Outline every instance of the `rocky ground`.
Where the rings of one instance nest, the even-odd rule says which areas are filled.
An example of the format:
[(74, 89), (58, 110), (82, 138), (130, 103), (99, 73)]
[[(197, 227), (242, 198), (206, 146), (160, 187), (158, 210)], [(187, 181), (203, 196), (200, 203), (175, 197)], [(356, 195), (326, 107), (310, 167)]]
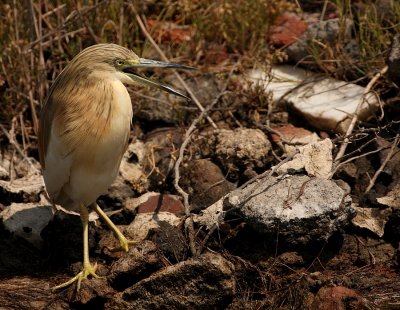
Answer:
[[(369, 184), (370, 178), (382, 164), (393, 147), (392, 142), (377, 155), (358, 158), (340, 167), (332, 179), (329, 174), (333, 167), (332, 140), (302, 128), (282, 123), (274, 128), (274, 134), (254, 127), (241, 120), (243, 126), (233, 129), (232, 120), (216, 122), (221, 129), (212, 128), (203, 118), (188, 140), (189, 132), (174, 125), (144, 132), (133, 139), (123, 160), (120, 174), (107, 195), (100, 197), (99, 202), (130, 239), (139, 241), (128, 253), (111, 253), (108, 249), (116, 245), (116, 240), (107, 227), (94, 217), (90, 225), (90, 246), (91, 260), (98, 263), (101, 278), (84, 281), (79, 292), (74, 285), (58, 292), (52, 292), (51, 287), (64, 281), (79, 271), (82, 257), (81, 227), (79, 217), (53, 210), (45, 197), (43, 183), (36, 158), (24, 158), (6, 151), (2, 156), (3, 178), (0, 182), (2, 211), (0, 274), (1, 278), (0, 298), (3, 309), (87, 309), (142, 309), (163, 308), (184, 309), (225, 308), (358, 309), (394, 309), (398, 306), (400, 282), (397, 245), (399, 236), (396, 188), (398, 184), (397, 169), (400, 158), (397, 147), (386, 165), (384, 175), (375, 181), (373, 195), (359, 195)], [(165, 105), (160, 111), (170, 116), (152, 114), (150, 109), (137, 115), (140, 126), (144, 120), (155, 124), (163, 118), (181, 117)], [(177, 161), (179, 165), (179, 188), (189, 195), (186, 202), (172, 182)], [(385, 140), (376, 140), (373, 147), (386, 144)], [(285, 121), (281, 111), (274, 115)], [(178, 153), (184, 142), (185, 152)]]
[[(15, 142), (3, 146), (0, 157), (0, 309), (327, 309), (400, 309), (399, 231), (400, 215), (400, 159), (398, 113), (394, 94), (369, 94), (377, 79), (384, 79), (387, 71), (392, 72), (397, 60), (394, 46), (389, 67), (372, 77), (370, 84), (359, 85), (312, 73), (309, 67), (300, 69), (291, 65), (245, 70), (239, 65), (231, 65), (230, 74), (222, 76), (198, 71), (183, 76), (197, 100), (207, 106), (207, 113), (200, 113), (192, 103), (159, 93), (152, 101), (131, 90), (135, 111), (131, 141), (122, 162), (119, 175), (107, 194), (99, 198), (98, 203), (129, 238), (138, 242), (127, 253), (111, 252), (117, 241), (106, 225), (92, 213), (89, 232), (91, 262), (98, 264), (98, 278), (83, 281), (79, 292), (74, 285), (58, 291), (50, 289), (80, 272), (82, 257), (82, 235), (80, 217), (51, 206), (47, 199), (36, 152), (25, 154)], [(296, 62), (309, 55), (302, 44), (311, 38), (327, 42), (340, 35), (348, 36), (350, 55), (356, 58), (357, 50), (352, 49), (351, 31), (341, 29), (335, 16), (326, 21), (309, 21), (310, 26), (292, 16), (283, 16), (283, 22), (300, 31), (301, 40), (285, 37), (279, 29), (274, 29), (269, 39), (277, 45), (289, 45), (286, 52), (290, 60)], [(162, 77), (169, 83), (178, 85), (175, 75)]]

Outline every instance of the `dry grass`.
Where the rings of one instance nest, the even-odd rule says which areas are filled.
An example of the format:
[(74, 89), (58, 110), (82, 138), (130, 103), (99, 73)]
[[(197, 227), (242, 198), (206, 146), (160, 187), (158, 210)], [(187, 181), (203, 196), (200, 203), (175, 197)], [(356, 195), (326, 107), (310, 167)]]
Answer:
[[(290, 5), (284, 0), (278, 2), (266, 0), (248, 1), (220, 0), (216, 1), (206, 0), (199, 1), (173, 0), (138, 2), (133, 1), (111, 0), (98, 1), (94, 0), (56, 1), (45, 0), (39, 1), (28, 0), (24, 1), (9, 0), (1, 4), (0, 27), (0, 47), (2, 51), (0, 62), (2, 72), (0, 78), (0, 99), (2, 103), (2, 110), (0, 114), (0, 122), (8, 131), (13, 126), (16, 139), (35, 149), (36, 134), (39, 110), (51, 82), (60, 72), (68, 61), (82, 49), (93, 44), (103, 42), (112, 42), (132, 48), (139, 54), (154, 56), (138, 26), (136, 18), (140, 16), (150, 29), (151, 34), (159, 44), (168, 43), (161, 46), (170, 58), (181, 57), (191, 58), (194, 62), (203, 56), (211, 44), (215, 44), (231, 52), (254, 54), (262, 46), (266, 46), (265, 39), (270, 23), (274, 17), (284, 10), (290, 9)], [(165, 22), (169, 22), (175, 27), (172, 32), (187, 31), (190, 36), (189, 40), (165, 42)], [(24, 123), (24, 129), (19, 124)]]
[(308, 65), (313, 65), (317, 70), (331, 74), (340, 79), (358, 80), (366, 78), (364, 83), (367, 83), (369, 77), (378, 72), (384, 67), (387, 55), (392, 39), (395, 34), (400, 32), (400, 2), (395, 0), (383, 1), (366, 0), (362, 1), (340, 0), (333, 0), (331, 1), (320, 1), (322, 10), (322, 2), (326, 2), (335, 8), (342, 28), (341, 33), (342, 35), (344, 31), (346, 19), (353, 21), (353, 25), (351, 30), (354, 41), (349, 43), (349, 39), (341, 35), (334, 42), (310, 42), (309, 47), (309, 51), (312, 55), (311, 59), (307, 59)]
[[(247, 55), (246, 60), (261, 59), (268, 53), (266, 38), (270, 26), (275, 17), (286, 11), (293, 11), (299, 8), (298, 1), (283, 1), (260, 0), (254, 1), (236, 0), (199, 0), (195, 1), (181, 0), (166, 0), (155, 2), (141, 2), (114, 0), (97, 1), (93, 0), (59, 1), (21, 1), (9, 0), (1, 4), (0, 41), (1, 54), (0, 99), (2, 103), (2, 110), (0, 114), (0, 124), (9, 129), (13, 120), (23, 120), (25, 124), (24, 132), (17, 125), (17, 133), (24, 134), (27, 142), (35, 139), (38, 113), (51, 81), (55, 78), (70, 59), (86, 46), (101, 42), (113, 42), (132, 48), (140, 54), (153, 54), (137, 24), (136, 13), (146, 22), (152, 35), (159, 44), (164, 43), (163, 48), (171, 58), (182, 57), (197, 62), (204, 62), (204, 55), (212, 49), (225, 50), (228, 55)], [(346, 17), (355, 20), (354, 30), (355, 39), (359, 45), (359, 57), (355, 61), (349, 57), (344, 50), (345, 42), (338, 41), (328, 47), (319, 45), (310, 46), (314, 58), (314, 62), (321, 71), (332, 73), (342, 72), (343, 68), (355, 78), (365, 77), (381, 68), (385, 60), (385, 52), (390, 44), (393, 34), (400, 31), (400, 3), (396, 1), (386, 1), (386, 7), (378, 7), (376, 1), (368, 0), (355, 2), (348, 0), (333, 0), (342, 19)], [(171, 31), (188, 35), (190, 39), (165, 42), (165, 21), (174, 25)]]

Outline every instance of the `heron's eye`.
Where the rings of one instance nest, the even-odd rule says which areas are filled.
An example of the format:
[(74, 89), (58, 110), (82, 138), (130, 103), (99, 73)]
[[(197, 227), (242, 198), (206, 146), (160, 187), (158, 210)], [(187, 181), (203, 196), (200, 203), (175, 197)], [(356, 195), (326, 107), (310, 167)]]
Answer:
[(124, 61), (120, 59), (116, 59), (118, 60), (115, 60), (115, 64), (118, 66), (120, 66), (124, 65)]

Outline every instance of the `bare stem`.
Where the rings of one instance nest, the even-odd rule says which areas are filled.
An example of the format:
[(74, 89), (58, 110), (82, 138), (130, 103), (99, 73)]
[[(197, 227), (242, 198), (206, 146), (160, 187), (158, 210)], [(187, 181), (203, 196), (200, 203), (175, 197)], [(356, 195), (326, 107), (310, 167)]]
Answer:
[(395, 150), (399, 143), (400, 138), (400, 134), (397, 134), (394, 141), (392, 146), (384, 161), (371, 179), (369, 184), (365, 192), (366, 194), (369, 193), (369, 192), (375, 184), (376, 181), (378, 177), (383, 170), (394, 154)]
[(338, 153), (334, 161), (334, 163), (331, 174), (331, 178), (333, 175), (333, 171), (335, 171), (337, 166), (344, 155), (346, 151), (346, 149), (350, 141), (349, 138), (353, 131), (358, 119), (361, 108), (365, 100), (366, 95), (370, 92), (372, 88), (380, 77), (386, 73), (388, 69), (388, 66), (385, 66), (384, 68), (373, 77), (366, 87), (363, 94), (360, 99), (357, 107), (350, 124), (345, 135), (345, 137), (341, 145)]

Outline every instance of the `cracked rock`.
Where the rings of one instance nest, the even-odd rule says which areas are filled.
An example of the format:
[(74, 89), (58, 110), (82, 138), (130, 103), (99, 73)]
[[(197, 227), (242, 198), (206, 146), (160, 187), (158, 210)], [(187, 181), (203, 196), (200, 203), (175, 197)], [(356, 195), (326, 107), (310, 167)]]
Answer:
[(245, 222), (259, 232), (276, 236), (278, 232), (281, 240), (293, 244), (306, 244), (312, 241), (326, 240), (336, 231), (348, 224), (355, 212), (351, 207), (351, 198), (338, 186), (332, 181), (321, 178), (295, 175), (282, 178), (277, 178), (270, 176), (265, 177), (254, 182), (242, 189), (233, 191), (224, 202), (225, 209), (234, 208), (234, 212), (243, 218)]

